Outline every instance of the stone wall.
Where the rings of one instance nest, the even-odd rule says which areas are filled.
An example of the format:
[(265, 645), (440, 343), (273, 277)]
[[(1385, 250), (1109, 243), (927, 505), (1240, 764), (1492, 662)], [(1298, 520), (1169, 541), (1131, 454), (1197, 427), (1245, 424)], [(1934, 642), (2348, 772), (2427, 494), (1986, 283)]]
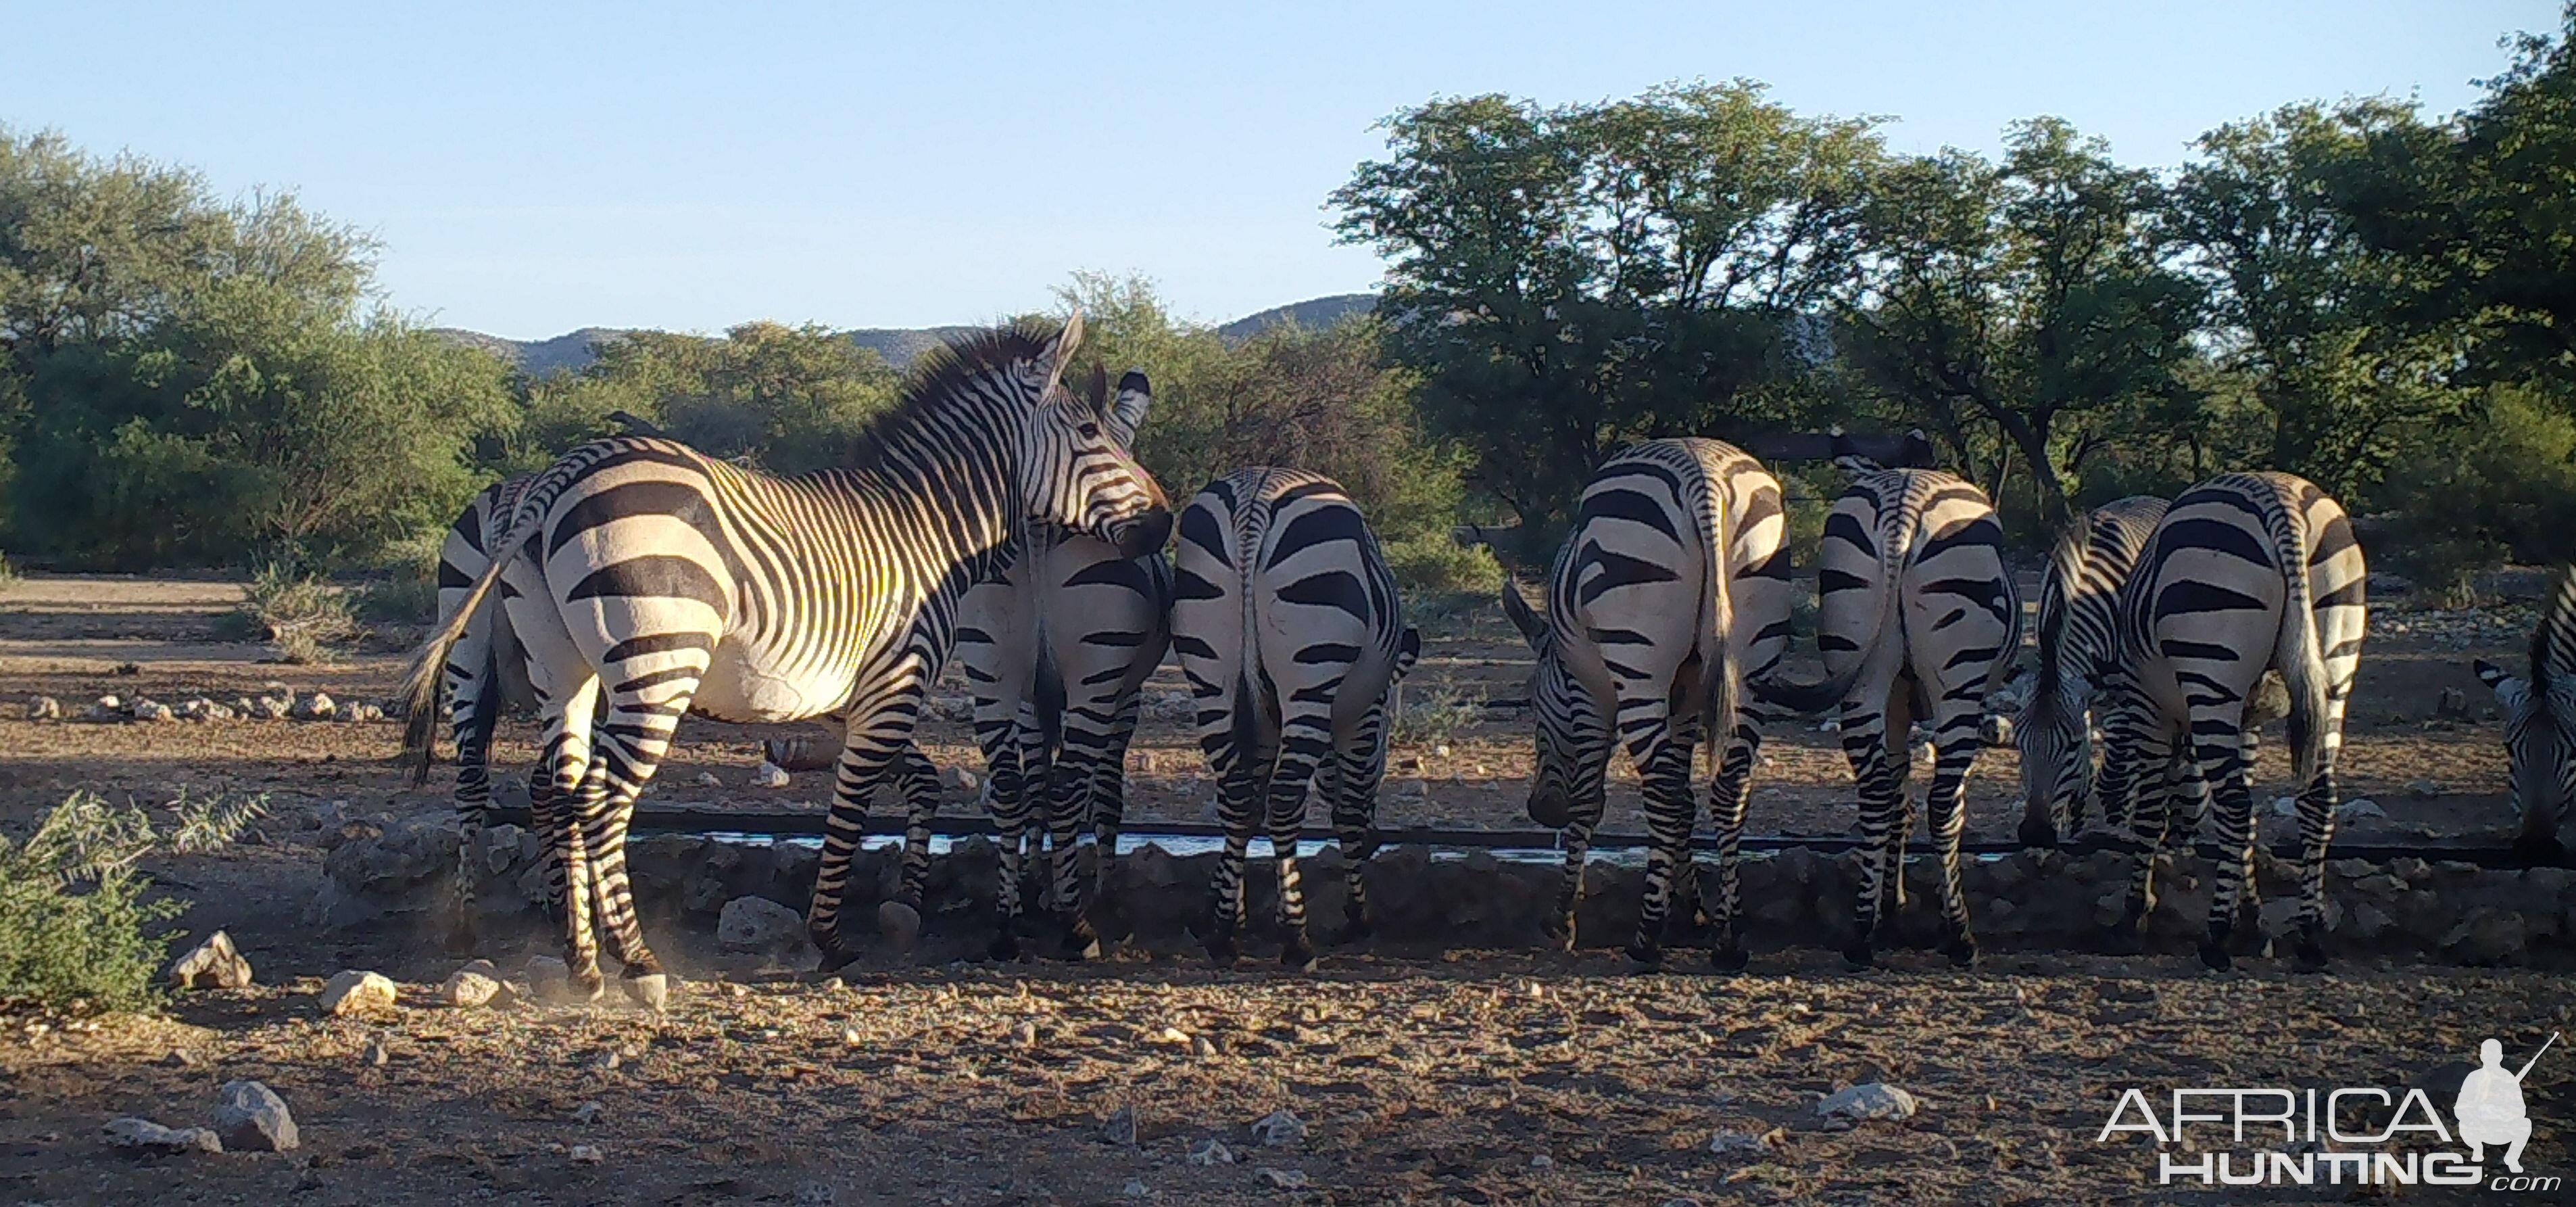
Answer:
[[(2330, 951), (2339, 958), (2554, 967), (2576, 966), (2576, 873), (2565, 869), (2489, 870), (2465, 863), (2401, 859), (2385, 864), (2340, 859), (2329, 866)], [(1377, 950), (1395, 954), (1537, 946), (1562, 873), (1555, 865), (1500, 860), (1485, 852), (1438, 859), (1421, 847), (1381, 851), (1366, 871)], [(2113, 851), (2073, 857), (2053, 851), (2026, 851), (1963, 869), (1980, 940), (1986, 950), (2099, 950), (2103, 929), (2117, 918), (2136, 859)], [(819, 856), (812, 847), (665, 835), (630, 843), (630, 870), (648, 926), (711, 932), (726, 901), (749, 895), (804, 909)], [(330, 851), (309, 920), (333, 930), (425, 925), (441, 919), (451, 892), (458, 834), (445, 816), (422, 815), (349, 837)], [(1859, 857), (1793, 850), (1746, 861), (1743, 871), (1744, 934), (1753, 949), (1839, 948), (1850, 924)], [(1105, 936), (1161, 954), (1195, 955), (1214, 855), (1175, 856), (1150, 846), (1123, 857), (1093, 918)], [(931, 865), (924, 955), (961, 955), (982, 950), (989, 939), (999, 860), (990, 842), (970, 838)], [(543, 927), (544, 863), (535, 835), (504, 825), (486, 833), (477, 859), (479, 926), (488, 934)], [(2211, 882), (2209, 861), (2185, 856), (2159, 878), (2162, 898), (2152, 920), (2152, 950), (2188, 953), (2202, 930)], [(1578, 923), (1585, 946), (1622, 946), (1634, 928), (1643, 870), (1595, 863)], [(1936, 864), (1918, 857), (1906, 866), (1907, 902), (1894, 921), (1893, 943), (1929, 947), (1940, 935)], [(869, 850), (858, 855), (849, 907), (855, 933), (872, 934), (875, 906), (895, 888), (895, 852)], [(1311, 927), (1319, 941), (1340, 923), (1345, 893), (1337, 851), (1303, 861)], [(2295, 924), (2294, 869), (2266, 853), (2259, 857), (2265, 936), (2285, 935)], [(1249, 877), (1252, 952), (1272, 930), (1276, 883), (1268, 860), (1253, 860)], [(1705, 946), (1705, 930), (1681, 907), (1667, 939), (1675, 947)]]

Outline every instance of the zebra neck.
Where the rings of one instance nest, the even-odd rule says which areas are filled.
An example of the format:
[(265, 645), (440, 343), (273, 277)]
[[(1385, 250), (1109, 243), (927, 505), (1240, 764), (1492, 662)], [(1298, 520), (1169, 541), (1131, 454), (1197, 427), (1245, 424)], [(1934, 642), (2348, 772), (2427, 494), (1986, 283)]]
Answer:
[(840, 471), (867, 508), (878, 511), (906, 550), (928, 569), (963, 571), (968, 582), (1010, 565), (1019, 552), (1024, 503), (1018, 483), (1026, 413), (1008, 414), (1001, 408), (962, 408), (881, 430), (863, 464)]

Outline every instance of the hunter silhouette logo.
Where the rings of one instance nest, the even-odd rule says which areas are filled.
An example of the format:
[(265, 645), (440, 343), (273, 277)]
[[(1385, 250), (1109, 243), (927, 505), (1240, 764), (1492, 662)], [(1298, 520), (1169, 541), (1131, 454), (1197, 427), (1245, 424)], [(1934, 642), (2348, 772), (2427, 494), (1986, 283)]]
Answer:
[(2485, 1146), (2508, 1145), (2502, 1161), (2511, 1173), (2522, 1174), (2520, 1158), (2533, 1130), (2521, 1094), (2521, 1084), (2541, 1055), (2560, 1037), (2555, 1032), (2519, 1071), (2507, 1072), (2502, 1066), (2502, 1042), (2491, 1037), (2483, 1041), (2480, 1048), (2482, 1067), (2466, 1075), (2454, 1105), (2459, 1140), (2469, 1146), (2472, 1160), (2483, 1161)]
[[(2521, 1160), (2534, 1131), (2523, 1094), (2524, 1080), (2560, 1036), (2554, 1032), (2516, 1069), (2505, 1064), (2503, 1042), (2490, 1037), (2479, 1045), (2480, 1065), (2465, 1074), (2452, 1101), (2449, 1127), (2428, 1088), (2345, 1087), (2332, 1089), (2274, 1087), (2178, 1088), (2169, 1091), (2170, 1114), (2161, 1115), (2145, 1089), (2123, 1090), (2095, 1142), (2111, 1142), (2129, 1132), (2150, 1136), (2156, 1145), (2157, 1183), (2195, 1182), (2211, 1186), (2407, 1185), (2484, 1186), (2500, 1191), (2558, 1191), (2561, 1177), (2525, 1174)], [(2501, 1173), (2485, 1164), (2490, 1148), (2500, 1148)]]

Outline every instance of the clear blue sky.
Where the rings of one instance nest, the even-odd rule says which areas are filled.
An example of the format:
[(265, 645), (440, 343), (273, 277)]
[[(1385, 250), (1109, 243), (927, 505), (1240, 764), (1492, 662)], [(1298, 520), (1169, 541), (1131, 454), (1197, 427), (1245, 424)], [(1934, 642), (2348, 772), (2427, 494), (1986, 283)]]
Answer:
[(2008, 120), (2061, 114), (2135, 164), (2172, 164), (2206, 128), (2298, 99), (2411, 92), (2435, 113), (2461, 109), (2505, 59), (2499, 35), (2556, 26), (2556, 0), (2165, 0), (2155, 3), (1809, 0), (1803, 3), (1231, 3), (1000, 5), (212, 5), (0, 0), (0, 122), (201, 168), (220, 189), (282, 188), (383, 240), (380, 280), (391, 304), (435, 322), (531, 339), (589, 324), (711, 330), (754, 317), (868, 327), (970, 322), (1043, 305), (1072, 269), (1146, 273), (1185, 315), (1212, 320), (1377, 281), (1372, 253), (1333, 244), (1322, 199), (1382, 146), (1374, 121), (1436, 95), (1500, 91), (1559, 102), (1629, 95), (1666, 79), (1754, 77), (1803, 112), (1892, 114), (1899, 149), (1992, 148)]

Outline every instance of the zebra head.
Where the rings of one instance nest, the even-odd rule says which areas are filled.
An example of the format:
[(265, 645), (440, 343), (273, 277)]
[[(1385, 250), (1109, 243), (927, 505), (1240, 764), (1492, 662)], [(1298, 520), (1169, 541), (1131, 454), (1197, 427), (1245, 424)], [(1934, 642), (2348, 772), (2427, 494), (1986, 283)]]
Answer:
[(1606, 768), (1610, 735), (1606, 717), (1591, 692), (1573, 672), (1547, 619), (1535, 613), (1512, 580), (1507, 577), (1502, 587), (1503, 608), (1536, 655), (1527, 697), (1536, 725), (1536, 751), (1526, 814), (1540, 825), (1561, 829), (1580, 811), (1596, 814), (1605, 785), (1599, 771)]
[[(2064, 837), (2080, 803), (2092, 794), (2093, 754), (2086, 706), (2089, 687), (2078, 677), (2041, 671), (2013, 727), (2012, 739), (2019, 752), (2026, 819), (2048, 818), (2052, 839)], [(2036, 841), (2033, 823), (2025, 821), (2025, 841)]]
[(1143, 373), (1131, 371), (1121, 380), (1119, 396), (1104, 406), (1063, 387), (1063, 376), (1082, 338), (1082, 318), (1077, 312), (1031, 365), (1041, 375), (1020, 461), (1020, 486), (1029, 521), (1091, 536), (1115, 546), (1122, 557), (1134, 558), (1160, 550), (1168, 539), (1173, 522), (1167, 498), (1150, 474), (1131, 456), (1126, 443), (1150, 402), (1150, 388)]
[(2493, 691), (2503, 709), (2510, 778), (2517, 806), (2525, 819), (2526, 838), (2535, 841), (2545, 836), (2553, 838), (2557, 820), (2565, 817), (2576, 800), (2576, 683), (2553, 677), (2539, 687), (2482, 659), (2473, 664), (2478, 677)]

